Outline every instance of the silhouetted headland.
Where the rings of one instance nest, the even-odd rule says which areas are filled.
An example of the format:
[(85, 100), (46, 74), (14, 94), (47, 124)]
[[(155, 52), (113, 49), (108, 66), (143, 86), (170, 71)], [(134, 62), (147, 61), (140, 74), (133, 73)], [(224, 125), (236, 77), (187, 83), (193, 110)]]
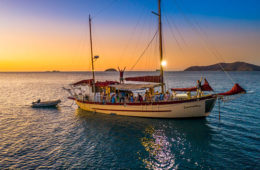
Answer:
[(213, 65), (205, 66), (193, 66), (189, 67), (183, 71), (220, 71), (222, 70), (221, 65), (225, 71), (260, 71), (260, 66), (255, 65), (244, 62), (235, 62), (233, 63), (218, 63)]
[(109, 68), (109, 69), (104, 70), (107, 72), (117, 72), (117, 70), (113, 68)]

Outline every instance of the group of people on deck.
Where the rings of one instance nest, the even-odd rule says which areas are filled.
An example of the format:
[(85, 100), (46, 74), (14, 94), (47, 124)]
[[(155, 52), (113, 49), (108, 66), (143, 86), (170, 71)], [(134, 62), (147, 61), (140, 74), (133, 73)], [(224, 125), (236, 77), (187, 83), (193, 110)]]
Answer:
[(151, 102), (155, 102), (168, 101), (173, 100), (174, 96), (175, 96), (175, 92), (171, 93), (170, 94), (168, 90), (166, 93), (160, 93), (157, 91), (154, 93), (153, 94), (151, 88), (150, 90), (146, 90), (145, 94), (137, 93), (134, 96), (134, 93), (130, 91), (118, 91), (118, 90), (114, 93), (106, 94), (106, 92), (101, 92), (100, 97), (100, 102), (104, 103), (104, 104), (108, 102), (113, 103), (134, 103)]
[[(107, 92), (105, 89), (104, 91), (100, 93), (100, 99), (99, 101), (105, 104), (106, 103), (108, 102), (113, 103), (134, 103), (151, 102), (155, 102), (170, 101), (176, 99), (176, 93), (174, 90), (171, 94), (169, 91), (166, 91), (166, 93), (159, 93), (157, 90), (155, 93), (153, 88), (148, 89), (150, 90), (146, 90), (144, 94), (140, 93), (136, 93), (134, 96), (134, 93), (131, 91), (116, 90), (115, 92), (107, 93)], [(201, 86), (201, 81), (198, 80), (197, 83), (197, 97), (201, 97), (202, 93)], [(191, 98), (191, 93), (189, 92), (187, 92), (187, 98)]]
[[(110, 88), (106, 87), (107, 88), (101, 89), (100, 97), (97, 97), (95, 101), (100, 102), (104, 104), (108, 102), (111, 103), (131, 103), (154, 102), (171, 101), (177, 99), (176, 96), (177, 95), (175, 91), (174, 90), (171, 94), (168, 90), (164, 93), (159, 93), (158, 91), (154, 92), (154, 88), (149, 88), (149, 90), (146, 90), (144, 94), (139, 93), (135, 93), (135, 94), (131, 91), (119, 90), (115, 90), (114, 88), (113, 93)], [(197, 97), (201, 97), (202, 93), (202, 88), (201, 81), (197, 79), (197, 87), (196, 85), (197, 91)], [(118, 66), (118, 70), (120, 74), (120, 84), (124, 84), (124, 79), (123, 77), (125, 69), (120, 69)], [(191, 98), (191, 92), (187, 92), (187, 98)]]

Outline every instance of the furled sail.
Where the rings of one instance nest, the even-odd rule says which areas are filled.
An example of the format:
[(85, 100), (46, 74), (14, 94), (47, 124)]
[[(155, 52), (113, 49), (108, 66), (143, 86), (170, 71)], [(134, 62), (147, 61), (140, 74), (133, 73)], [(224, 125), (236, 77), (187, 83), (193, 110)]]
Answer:
[[(213, 91), (212, 87), (211, 87), (206, 79), (204, 79), (204, 83), (201, 87), (201, 90), (204, 91)], [(175, 91), (197, 91), (197, 87), (191, 87), (187, 88), (173, 88), (170, 90)]]
[(159, 76), (142, 76), (140, 77), (128, 77), (124, 79), (127, 81), (132, 81), (145, 82), (149, 82), (160, 83), (161, 81), (161, 77)]
[(224, 96), (228, 96), (237, 94), (246, 93), (246, 90), (241, 87), (240, 85), (236, 83), (231, 90), (228, 91), (223, 93), (218, 93), (218, 95)]
[[(104, 82), (100, 81), (97, 81), (95, 84), (96, 87), (105, 87), (110, 85), (119, 84), (119, 82), (115, 81), (102, 81)], [(93, 85), (93, 81), (95, 80), (92, 79), (88, 79), (86, 80), (82, 80), (78, 82), (71, 84), (74, 86), (84, 85), (88, 85), (92, 86)]]
[(92, 85), (94, 80), (92, 79), (88, 79), (86, 80), (82, 80), (72, 84), (73, 86), (86, 85)]
[(115, 85), (120, 83), (116, 81), (108, 81), (100, 82), (102, 81), (97, 81), (95, 84), (95, 86), (100, 87), (106, 87), (110, 85)]

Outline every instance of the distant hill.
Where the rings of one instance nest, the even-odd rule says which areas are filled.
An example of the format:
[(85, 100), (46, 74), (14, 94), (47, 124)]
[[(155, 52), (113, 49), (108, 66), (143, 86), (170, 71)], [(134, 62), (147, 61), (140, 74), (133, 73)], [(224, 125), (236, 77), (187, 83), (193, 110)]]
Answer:
[(61, 71), (57, 70), (54, 70), (52, 71), (44, 71), (47, 72), (51, 72), (56, 73)]
[(117, 72), (117, 70), (113, 68), (109, 68), (109, 69), (104, 70), (107, 72)]
[(224, 69), (226, 71), (260, 71), (260, 66), (255, 65), (244, 62), (235, 62), (233, 63), (220, 63), (212, 65), (206, 66), (192, 66), (184, 70), (185, 71), (220, 71), (222, 70), (220, 66), (221, 65)]

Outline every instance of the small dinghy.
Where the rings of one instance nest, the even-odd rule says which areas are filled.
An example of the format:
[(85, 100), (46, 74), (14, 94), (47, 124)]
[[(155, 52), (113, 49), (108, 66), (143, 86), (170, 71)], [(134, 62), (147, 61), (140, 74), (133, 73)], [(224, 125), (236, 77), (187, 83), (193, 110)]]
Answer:
[(47, 101), (45, 101), (41, 102), (40, 98), (38, 101), (34, 102), (32, 102), (32, 107), (35, 108), (46, 108), (53, 107), (57, 107), (57, 106), (61, 101), (62, 100)]

